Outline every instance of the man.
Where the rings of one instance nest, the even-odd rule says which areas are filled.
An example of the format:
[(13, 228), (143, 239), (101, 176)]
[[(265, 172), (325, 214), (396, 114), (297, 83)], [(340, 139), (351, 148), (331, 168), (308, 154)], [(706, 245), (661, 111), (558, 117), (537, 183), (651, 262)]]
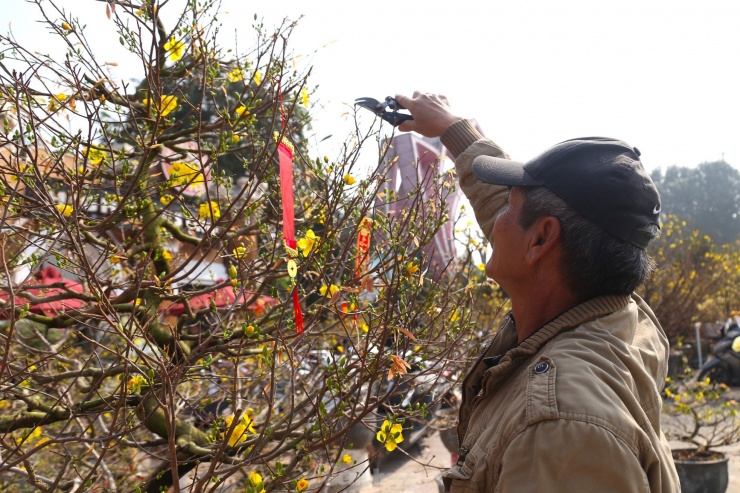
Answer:
[(512, 161), (497, 145), (481, 136), (468, 121), (453, 115), (444, 97), (417, 93), (412, 97), (396, 96), (415, 118), (401, 125), (400, 130), (438, 137), (455, 156), (460, 186), (470, 200), (479, 223), (494, 249), (485, 271), (510, 295), (511, 310), (463, 383), (463, 397), (458, 428), (461, 460), (444, 474), (447, 492), (678, 492), (680, 487), (669, 447), (660, 427), (661, 394), (667, 370), (668, 340), (651, 310), (634, 292), (654, 267), (644, 248), (659, 234), (660, 201), (656, 188), (639, 161), (639, 151), (619, 140), (600, 138), (575, 139), (557, 145), (525, 164)]

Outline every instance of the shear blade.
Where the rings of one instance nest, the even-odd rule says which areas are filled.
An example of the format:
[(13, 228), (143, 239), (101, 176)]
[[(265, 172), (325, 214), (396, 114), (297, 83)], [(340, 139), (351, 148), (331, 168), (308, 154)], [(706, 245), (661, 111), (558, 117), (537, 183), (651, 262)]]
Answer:
[(395, 127), (405, 121), (414, 119), (408, 114), (399, 113), (397, 110), (406, 109), (390, 96), (385, 98), (385, 102), (381, 102), (373, 98), (364, 97), (355, 99), (355, 104), (367, 109), (371, 111), (384, 120), (388, 122)]
[(367, 97), (359, 98), (355, 99), (355, 104), (365, 108), (379, 115), (383, 112), (384, 108), (383, 104), (376, 99)]

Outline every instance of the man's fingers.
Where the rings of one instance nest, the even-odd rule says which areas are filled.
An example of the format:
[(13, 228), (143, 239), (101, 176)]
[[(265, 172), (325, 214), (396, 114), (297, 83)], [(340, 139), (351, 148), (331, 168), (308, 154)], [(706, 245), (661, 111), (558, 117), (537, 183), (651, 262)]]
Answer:
[(414, 91), (412, 98), (401, 94), (396, 95), (396, 100), (404, 107), (409, 110), (414, 119), (401, 124), (398, 128), (402, 132), (414, 131), (428, 137), (438, 137), (452, 123), (460, 118), (453, 115), (450, 109), (448, 100), (445, 96)]
[(398, 94), (395, 97), (396, 101), (397, 101), (403, 106), (408, 109), (408, 102), (409, 104), (412, 100), (412, 99), (404, 95)]
[[(397, 127), (399, 131), (405, 132), (416, 131), (417, 127), (415, 120), (406, 120)], [(395, 97), (396, 101), (405, 108), (409, 110), (409, 105), (413, 104), (413, 99), (401, 94), (397, 94)]]
[(415, 120), (408, 120), (403, 122), (397, 127), (399, 131), (406, 132), (415, 131), (416, 129), (416, 125), (414, 121)]

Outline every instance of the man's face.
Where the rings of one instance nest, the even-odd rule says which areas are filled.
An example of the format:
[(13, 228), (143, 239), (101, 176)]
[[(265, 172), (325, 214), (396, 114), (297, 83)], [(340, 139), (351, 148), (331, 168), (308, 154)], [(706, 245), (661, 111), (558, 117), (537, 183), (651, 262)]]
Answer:
[(526, 232), (520, 225), (519, 220), (524, 198), (520, 187), (513, 187), (510, 192), (507, 205), (500, 212), (495, 221), (491, 238), (489, 238), (493, 245), (493, 253), (486, 266), (485, 273), (508, 291), (516, 286), (517, 281), (524, 280), (527, 265), (524, 260), (526, 241)]

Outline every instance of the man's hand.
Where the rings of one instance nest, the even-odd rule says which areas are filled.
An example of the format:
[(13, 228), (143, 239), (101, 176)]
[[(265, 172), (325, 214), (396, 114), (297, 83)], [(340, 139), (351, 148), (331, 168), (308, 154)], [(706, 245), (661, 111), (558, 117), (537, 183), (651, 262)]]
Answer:
[(415, 91), (412, 98), (402, 95), (396, 95), (395, 99), (410, 112), (414, 119), (403, 123), (397, 128), (403, 132), (414, 131), (428, 137), (439, 137), (448, 126), (462, 118), (454, 115), (451, 111), (448, 100), (445, 96), (433, 94), (425, 94)]

